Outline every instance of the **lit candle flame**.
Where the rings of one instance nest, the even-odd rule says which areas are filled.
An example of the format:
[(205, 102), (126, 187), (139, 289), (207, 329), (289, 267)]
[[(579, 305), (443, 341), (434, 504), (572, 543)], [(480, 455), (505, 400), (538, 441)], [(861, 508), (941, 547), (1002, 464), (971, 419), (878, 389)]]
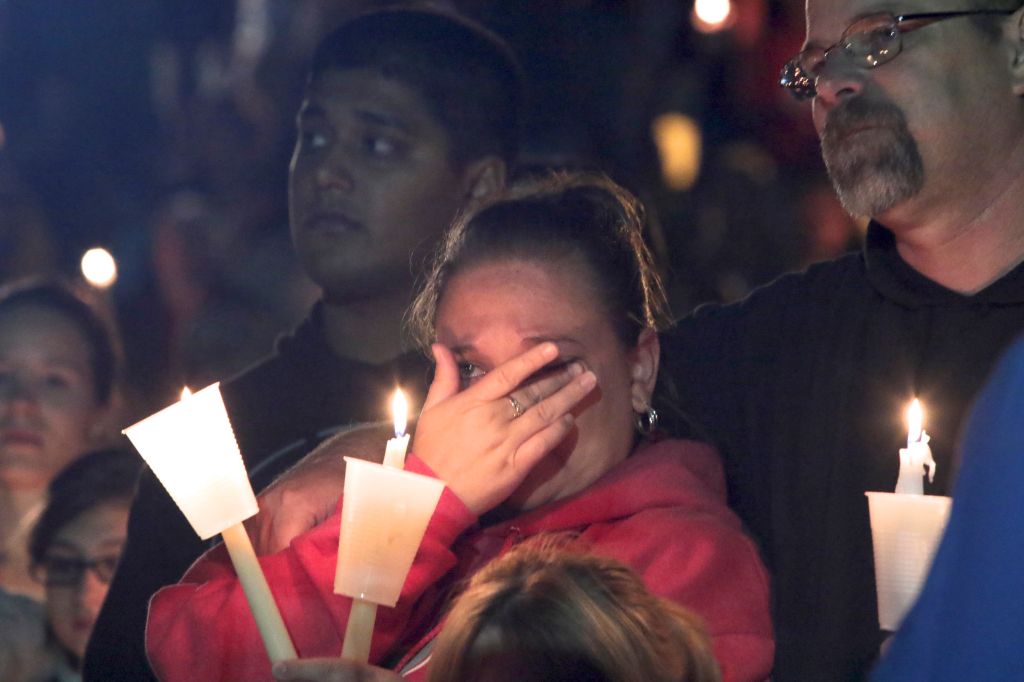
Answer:
[(394, 422), (394, 429), (396, 437), (404, 436), (407, 425), (408, 404), (403, 392), (399, 389), (396, 389), (392, 401), (392, 411)]
[(919, 400), (916, 397), (910, 404), (907, 410), (908, 434), (908, 447), (917, 442), (922, 441), (923, 429), (923, 409)]

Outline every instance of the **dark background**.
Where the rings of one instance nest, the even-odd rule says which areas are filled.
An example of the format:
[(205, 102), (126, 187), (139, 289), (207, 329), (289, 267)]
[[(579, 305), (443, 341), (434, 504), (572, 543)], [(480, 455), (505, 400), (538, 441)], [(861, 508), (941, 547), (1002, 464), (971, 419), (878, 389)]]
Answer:
[[(81, 253), (95, 244), (108, 248), (117, 258), (121, 278), (103, 297), (124, 332), (135, 409), (141, 414), (167, 403), (184, 382), (197, 387), (233, 372), (269, 351), (275, 334), (301, 318), (315, 293), (292, 261), (286, 218), (286, 173), (307, 59), (319, 37), (353, 13), (384, 2), (305, 0), (0, 0), (0, 117), (7, 139), (0, 156), (0, 282), (33, 272), (76, 274)], [(803, 41), (802, 1), (734, 0), (729, 28), (710, 34), (694, 29), (691, 3), (668, 0), (466, 0), (455, 5), (506, 38), (521, 57), (530, 83), (523, 157), (533, 163), (565, 163), (600, 168), (639, 194), (650, 208), (650, 236), (669, 281), (674, 312), (681, 315), (703, 300), (734, 300), (783, 272), (846, 250), (857, 243), (858, 226), (841, 213), (824, 175), (807, 106), (794, 102), (776, 86), (778, 69)], [(687, 188), (672, 188), (663, 176), (651, 124), (664, 113), (688, 115), (701, 129), (702, 157), (696, 183)]]

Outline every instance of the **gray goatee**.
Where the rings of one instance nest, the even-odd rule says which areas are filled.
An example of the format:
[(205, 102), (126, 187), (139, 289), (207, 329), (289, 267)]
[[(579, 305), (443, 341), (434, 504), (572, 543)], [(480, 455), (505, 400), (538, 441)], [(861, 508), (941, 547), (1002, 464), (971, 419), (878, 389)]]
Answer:
[(923, 163), (916, 144), (908, 129), (905, 117), (898, 107), (888, 102), (871, 102), (861, 97), (853, 97), (829, 113), (821, 138), (822, 153), (828, 172), (841, 203), (848, 212), (856, 216), (875, 216), (916, 194), (923, 185)]

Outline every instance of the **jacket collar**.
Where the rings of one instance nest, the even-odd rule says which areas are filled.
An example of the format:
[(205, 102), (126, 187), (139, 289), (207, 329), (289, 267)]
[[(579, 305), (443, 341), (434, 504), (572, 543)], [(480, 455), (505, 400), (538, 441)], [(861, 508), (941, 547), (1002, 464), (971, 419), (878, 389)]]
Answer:
[(539, 533), (569, 531), (593, 524), (629, 517), (641, 511), (661, 507), (720, 511), (725, 501), (724, 475), (717, 451), (708, 444), (682, 440), (665, 440), (655, 443), (643, 444), (628, 458), (580, 493), (548, 503), (508, 520), (487, 526), (482, 530), (481, 535), (505, 537), (529, 537)]
[(893, 232), (873, 220), (869, 225), (863, 253), (868, 281), (882, 296), (899, 304), (911, 307), (935, 306), (965, 304), (983, 304), (1000, 305), (1024, 303), (1024, 264), (1019, 265), (994, 283), (974, 295), (964, 295), (949, 289), (929, 279), (915, 270), (902, 259), (897, 250)]

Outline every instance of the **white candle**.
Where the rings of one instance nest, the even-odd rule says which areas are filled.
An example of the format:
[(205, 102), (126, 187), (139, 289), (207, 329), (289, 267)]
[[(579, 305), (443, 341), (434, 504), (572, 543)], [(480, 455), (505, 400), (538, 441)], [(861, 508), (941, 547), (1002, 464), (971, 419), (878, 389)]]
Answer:
[(362, 663), (368, 663), (378, 604), (361, 599), (353, 598), (344, 638), (341, 657), (346, 660)]
[(271, 661), (275, 662), (296, 657), (295, 650), (242, 523), (259, 510), (217, 383), (193, 394), (184, 389), (180, 401), (129, 427), (124, 431), (200, 537), (205, 540), (221, 533)]
[(404, 468), (405, 457), (409, 442), (409, 434), (405, 433), (407, 423), (408, 403), (401, 389), (396, 389), (392, 401), (392, 409), (395, 437), (387, 441), (383, 465), (398, 468)]
[(251, 610), (270, 659), (272, 663), (297, 658), (297, 653), (258, 561), (249, 537), (243, 525), (239, 523), (223, 530), (221, 534)]
[[(377, 609), (377, 604), (354, 596), (343, 642), (342, 659), (365, 663), (368, 661)], [(387, 441), (383, 465), (403, 470), (405, 457), (410, 437), (405, 431), (407, 425), (408, 403), (401, 389), (396, 389), (392, 399), (392, 409), (395, 437)], [(339, 556), (338, 571), (342, 566), (342, 557)]]
[(907, 409), (908, 433), (907, 447), (900, 450), (900, 468), (895, 493), (923, 495), (923, 484), (924, 468), (928, 468), (929, 482), (933, 481), (936, 465), (929, 446), (930, 437), (923, 428), (923, 409), (919, 400), (915, 398)]

